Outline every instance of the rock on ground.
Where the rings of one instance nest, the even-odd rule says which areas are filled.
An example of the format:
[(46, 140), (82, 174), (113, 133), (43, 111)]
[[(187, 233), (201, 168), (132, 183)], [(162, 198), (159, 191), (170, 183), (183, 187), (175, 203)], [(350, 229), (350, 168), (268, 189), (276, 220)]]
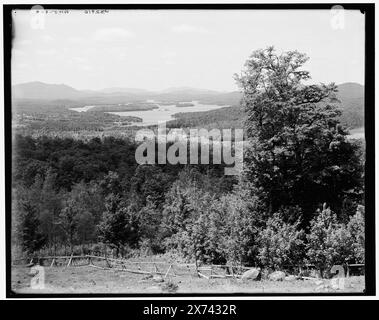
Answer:
[(256, 280), (258, 277), (260, 273), (260, 269), (258, 268), (255, 268), (248, 270), (242, 274), (241, 279), (242, 280)]
[(319, 286), (324, 284), (324, 281), (322, 280), (315, 280), (314, 284), (315, 283), (318, 287)]
[(285, 278), (285, 273), (282, 271), (276, 271), (272, 273), (269, 276), (269, 280), (276, 281), (283, 281)]
[(155, 275), (152, 279), (154, 282), (159, 282), (157, 283), (161, 282), (164, 282), (164, 279), (160, 276)]

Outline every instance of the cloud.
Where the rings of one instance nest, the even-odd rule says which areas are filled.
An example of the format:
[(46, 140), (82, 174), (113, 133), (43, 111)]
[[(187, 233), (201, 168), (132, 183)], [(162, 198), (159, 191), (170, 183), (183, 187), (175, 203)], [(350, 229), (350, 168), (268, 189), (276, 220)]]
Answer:
[(93, 35), (93, 39), (97, 41), (102, 41), (106, 42), (119, 41), (125, 40), (131, 38), (132, 38), (136, 35), (134, 33), (128, 30), (121, 28), (103, 28), (96, 30), (94, 34)]
[(23, 45), (28, 45), (32, 44), (32, 41), (27, 39), (23, 40), (17, 41), (15, 42), (19, 45), (25, 46)]
[(106, 55), (108, 57), (112, 59), (125, 60), (128, 56), (128, 54), (127, 49), (121, 46), (113, 47), (114, 46), (110, 46), (108, 47), (104, 47), (102, 53)]
[(26, 53), (22, 50), (16, 49), (12, 49), (12, 55), (21, 57), (26, 55)]
[(82, 57), (74, 56), (72, 59), (73, 62), (75, 63), (84, 64), (88, 62), (88, 59), (86, 59)]
[(38, 49), (40, 50), (36, 50), (35, 53), (39, 55), (42, 55), (46, 56), (50, 55), (54, 55), (58, 52), (54, 49)]
[(94, 69), (92, 65), (91, 67), (91, 62), (88, 58), (80, 56), (73, 56), (67, 59), (66, 60), (67, 64), (72, 68), (79, 69), (86, 71), (93, 71)]
[(175, 61), (168, 59), (163, 62), (167, 65), (174, 65), (177, 63)]
[(76, 36), (72, 36), (68, 38), (68, 42), (73, 43), (79, 43), (83, 41), (83, 38)]
[(41, 38), (44, 42), (52, 42), (54, 39), (55, 38), (51, 36), (46, 34), (47, 35), (42, 35)]
[(15, 63), (13, 66), (13, 68), (18, 69), (30, 69), (30, 65), (26, 63)]
[(172, 32), (180, 34), (191, 33), (208, 33), (208, 30), (203, 27), (199, 26), (190, 25), (186, 24), (180, 24), (182, 25), (177, 25), (173, 27), (172, 28)]
[(93, 69), (93, 67), (88, 65), (80, 65), (80, 68), (83, 70), (88, 71), (92, 71)]
[(162, 52), (162, 57), (167, 58), (173, 58), (177, 56), (177, 52), (173, 51), (166, 51)]
[(175, 59), (177, 57), (177, 53), (174, 51), (165, 51), (163, 52), (162, 52), (161, 56), (165, 64), (169, 65), (173, 65), (176, 64)]

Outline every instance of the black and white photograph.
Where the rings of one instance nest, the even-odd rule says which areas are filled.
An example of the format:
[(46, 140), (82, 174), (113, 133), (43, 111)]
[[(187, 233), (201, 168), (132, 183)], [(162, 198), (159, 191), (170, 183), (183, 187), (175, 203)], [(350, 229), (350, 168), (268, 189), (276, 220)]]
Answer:
[(4, 12), (4, 60), (6, 99), (4, 112), (9, 115), (6, 130), (8, 147), (7, 216), (9, 294), (13, 296), (117, 294), (130, 296), (241, 295), (359, 295), (372, 294), (374, 250), (374, 186), (367, 179), (374, 179), (373, 154), (374, 124), (373, 84), (366, 83), (375, 70), (368, 57), (368, 11), (375, 7), (334, 5), (317, 7), (191, 6), (103, 6), (47, 5), (11, 6)]

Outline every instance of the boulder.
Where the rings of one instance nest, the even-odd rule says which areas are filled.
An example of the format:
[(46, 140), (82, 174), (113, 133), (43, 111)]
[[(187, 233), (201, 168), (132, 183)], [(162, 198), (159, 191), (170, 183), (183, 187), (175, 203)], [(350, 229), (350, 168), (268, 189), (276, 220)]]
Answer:
[(260, 273), (260, 268), (252, 268), (243, 273), (241, 277), (241, 280), (256, 280), (258, 277)]
[(159, 283), (160, 282), (164, 282), (164, 279), (160, 276), (156, 275), (154, 276), (153, 276), (152, 280), (155, 282)]
[(276, 281), (283, 281), (285, 278), (285, 273), (282, 271), (276, 271), (272, 273), (269, 276), (269, 280)]
[(329, 282), (325, 282), (327, 283), (322, 284), (317, 287), (316, 287), (315, 291), (320, 292), (334, 292), (335, 290), (335, 288), (334, 290)]
[(322, 284), (322, 285), (317, 286), (315, 289), (316, 292), (320, 292), (327, 291), (327, 287), (326, 286)]
[(288, 275), (290, 276), (287, 276), (283, 279), (286, 281), (293, 281), (297, 280), (297, 276), (293, 275)]
[(318, 287), (319, 286), (324, 284), (324, 281), (322, 280), (315, 280), (314, 284), (315, 283)]
[(153, 275), (151, 274), (147, 274), (149, 275), (145, 275), (144, 278), (143, 276), (141, 280), (145, 280), (153, 278)]

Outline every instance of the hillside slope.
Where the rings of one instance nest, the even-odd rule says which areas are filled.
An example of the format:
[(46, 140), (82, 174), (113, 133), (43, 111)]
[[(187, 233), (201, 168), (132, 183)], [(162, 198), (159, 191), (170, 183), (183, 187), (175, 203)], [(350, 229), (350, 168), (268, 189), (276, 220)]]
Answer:
[(49, 84), (41, 82), (35, 81), (37, 82), (31, 82), (15, 85), (12, 88), (12, 95), (14, 99), (34, 99), (47, 100), (70, 99), (78, 99), (86, 95), (86, 94), (82, 92), (64, 84)]
[(337, 96), (341, 103), (341, 107), (343, 111), (341, 118), (341, 122), (345, 125), (351, 128), (356, 128), (364, 126), (364, 86), (357, 83), (344, 83), (338, 86), (338, 91)]

